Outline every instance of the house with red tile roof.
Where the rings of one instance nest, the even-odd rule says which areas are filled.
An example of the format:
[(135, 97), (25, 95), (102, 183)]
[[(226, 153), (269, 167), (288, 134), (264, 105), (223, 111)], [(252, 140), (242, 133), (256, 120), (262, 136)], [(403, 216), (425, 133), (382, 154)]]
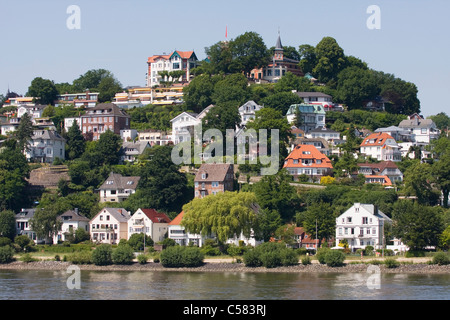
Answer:
[(139, 208), (131, 217), (128, 221), (128, 239), (134, 234), (143, 233), (151, 237), (154, 242), (158, 242), (164, 240), (166, 234), (168, 230), (168, 226), (171, 221), (169, 217), (165, 213), (159, 212), (154, 209)]
[(202, 246), (206, 237), (199, 234), (194, 234), (187, 232), (181, 224), (184, 215), (184, 211), (181, 211), (168, 225), (168, 238), (172, 239), (178, 244), (184, 246), (191, 244), (200, 247)]
[(328, 176), (332, 175), (333, 166), (330, 159), (322, 153), (313, 145), (297, 145), (285, 160), (283, 168), (284, 168), (293, 176), (295, 181), (297, 181), (299, 176), (306, 175), (312, 181), (320, 181), (320, 178), (324, 176)]
[(162, 71), (166, 71), (170, 72), (172, 71), (181, 70), (185, 73), (178, 79), (183, 83), (190, 82), (191, 74), (190, 76), (190, 71), (197, 66), (198, 60), (196, 56), (194, 51), (180, 51), (176, 50), (169, 54), (157, 55), (152, 56), (148, 58), (147, 63), (148, 67), (147, 74), (147, 87), (152, 87), (160, 85), (160, 82), (168, 79), (163, 79), (159, 72)]
[(380, 132), (376, 133), (373, 133), (364, 138), (364, 139), (360, 146), (360, 153), (373, 158), (380, 161), (401, 161), (401, 147), (397, 143), (393, 137), (388, 134), (384, 132)]
[(403, 179), (403, 175), (397, 165), (392, 161), (383, 161), (378, 163), (358, 163), (358, 174), (362, 174), (366, 176), (366, 183), (380, 183), (384, 184), (389, 185), (398, 181), (401, 182)]

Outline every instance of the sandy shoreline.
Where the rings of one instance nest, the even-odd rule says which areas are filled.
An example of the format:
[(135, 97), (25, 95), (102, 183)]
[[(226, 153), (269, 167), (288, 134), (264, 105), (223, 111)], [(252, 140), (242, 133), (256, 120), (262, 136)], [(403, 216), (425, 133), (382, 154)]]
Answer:
[[(306, 266), (301, 264), (295, 266), (272, 268), (266, 268), (262, 267), (254, 268), (246, 267), (241, 263), (236, 263), (219, 261), (209, 262), (204, 263), (202, 266), (193, 268), (165, 268), (159, 263), (149, 262), (143, 265), (136, 262), (130, 265), (111, 265), (107, 266), (85, 265), (77, 265), (81, 270), (98, 271), (151, 271), (155, 272), (159, 271), (176, 272), (263, 272), (267, 273), (271, 272), (280, 273), (286, 272), (309, 273), (331, 272), (340, 273), (353, 273), (358, 272), (367, 273), (369, 264), (359, 263), (360, 264), (348, 263), (341, 267), (330, 267), (316, 263), (311, 264)], [(441, 266), (424, 263), (409, 263), (407, 264), (401, 264), (395, 268), (388, 268), (384, 265), (378, 265), (380, 273), (404, 273), (427, 274), (450, 274), (450, 265)], [(50, 271), (65, 270), (71, 265), (69, 262), (47, 261), (27, 262), (15, 261), (7, 264), (0, 264), (0, 270), (45, 270)]]

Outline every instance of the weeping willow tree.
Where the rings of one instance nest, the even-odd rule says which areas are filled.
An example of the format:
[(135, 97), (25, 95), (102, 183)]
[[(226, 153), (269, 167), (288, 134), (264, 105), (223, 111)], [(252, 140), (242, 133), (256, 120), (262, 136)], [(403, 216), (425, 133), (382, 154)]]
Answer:
[(246, 237), (250, 237), (252, 230), (256, 227), (257, 219), (257, 212), (256, 195), (251, 192), (228, 192), (219, 193), (215, 195), (209, 195), (201, 199), (197, 198), (183, 206), (184, 214), (181, 224), (189, 233), (201, 234), (205, 236), (215, 235), (218, 241), (223, 243), (228, 239), (237, 235), (238, 237), (241, 233)]

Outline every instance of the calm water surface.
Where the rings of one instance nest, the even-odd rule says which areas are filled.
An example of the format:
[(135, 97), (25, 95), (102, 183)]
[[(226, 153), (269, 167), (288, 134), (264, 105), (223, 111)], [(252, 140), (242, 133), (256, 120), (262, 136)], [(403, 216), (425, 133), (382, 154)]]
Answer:
[(67, 281), (71, 274), (64, 271), (32, 271), (0, 270), (0, 300), (112, 300), (216, 300), (350, 300), (354, 299), (367, 300), (429, 300), (450, 300), (450, 274), (440, 274), (421, 275), (415, 274), (379, 274), (379, 288), (372, 288), (368, 282), (370, 274), (360, 273), (349, 274), (345, 273), (246, 273), (226, 272), (222, 273), (172, 272), (123, 272), (81, 271), (80, 289), (68, 289)]

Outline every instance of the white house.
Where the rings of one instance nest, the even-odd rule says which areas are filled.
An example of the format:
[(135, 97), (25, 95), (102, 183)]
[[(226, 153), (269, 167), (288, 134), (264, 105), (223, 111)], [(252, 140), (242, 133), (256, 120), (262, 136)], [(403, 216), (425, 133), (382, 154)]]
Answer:
[(144, 141), (139, 141), (135, 142), (124, 142), (122, 146), (122, 149), (121, 162), (132, 162), (136, 161), (138, 156), (144, 154), (142, 153), (146, 150), (144, 149), (150, 148), (150, 144), (148, 142)]
[(202, 246), (207, 237), (200, 234), (194, 234), (187, 232), (183, 226), (181, 225), (181, 221), (184, 215), (184, 211), (183, 211), (175, 217), (168, 225), (168, 238), (172, 239), (178, 244), (184, 246), (191, 244), (200, 247)]
[(78, 207), (73, 210), (69, 210), (60, 215), (57, 219), (62, 223), (60, 231), (55, 235), (53, 240), (55, 244), (59, 241), (67, 241), (67, 234), (73, 234), (76, 230), (80, 228), (89, 233), (89, 219), (82, 215), (78, 211)]
[(29, 143), (29, 149), (25, 153), (28, 160), (48, 163), (52, 163), (56, 158), (63, 160), (65, 159), (65, 147), (66, 141), (57, 131), (45, 130), (34, 130), (33, 134), (32, 139)]
[(374, 133), (368, 136), (364, 139), (360, 145), (360, 153), (373, 158), (380, 161), (401, 161), (401, 155), (400, 146), (398, 145), (393, 137), (386, 133), (381, 132), (379, 133)]
[(109, 176), (99, 188), (100, 196), (100, 202), (120, 202), (128, 198), (131, 194), (135, 193), (140, 177), (134, 176), (124, 176), (111, 172)]
[(308, 138), (322, 138), (329, 142), (332, 142), (336, 140), (340, 140), (340, 133), (324, 126), (325, 127), (319, 127), (311, 130), (307, 133), (304, 135)]
[(7, 136), (17, 130), (18, 127), (20, 123), (20, 118), (10, 118), (9, 120), (1, 124), (1, 135)]
[(376, 249), (382, 249), (386, 244), (386, 240), (384, 234), (384, 225), (393, 223), (391, 219), (378, 209), (377, 205), (356, 203), (352, 207), (347, 210), (336, 219), (336, 245), (339, 245), (340, 241), (347, 240), (350, 250), (363, 249), (369, 245), (374, 247)]
[(436, 126), (434, 122), (430, 119), (425, 119), (417, 114), (413, 114), (406, 119), (400, 122), (399, 127), (408, 131), (411, 135), (412, 141), (417, 142), (429, 143), (433, 140), (439, 138), (440, 130)]
[(155, 242), (163, 241), (168, 230), (168, 226), (171, 221), (164, 213), (158, 212), (154, 209), (143, 209), (139, 208), (131, 217), (128, 221), (128, 239), (134, 234), (144, 233), (149, 236)]
[(80, 129), (81, 132), (81, 117), (66, 117), (68, 118), (64, 118), (64, 128), (67, 133), (71, 127), (72, 127), (76, 120), (78, 126)]
[(133, 141), (138, 135), (138, 131), (135, 129), (122, 129), (121, 131), (120, 129), (120, 134), (122, 141)]
[(193, 136), (195, 127), (201, 125), (203, 119), (209, 111), (215, 105), (210, 105), (199, 113), (188, 112), (184, 112), (180, 114), (171, 120), (172, 126), (172, 140), (174, 144), (179, 144), (177, 143), (189, 141)]
[(254, 119), (255, 115), (255, 113), (263, 108), (263, 106), (259, 105), (252, 100), (251, 100), (240, 106), (238, 110), (241, 117), (241, 121), (240, 125), (241, 127), (246, 125), (248, 121)]
[(319, 104), (323, 106), (325, 108), (333, 108), (333, 105), (332, 96), (329, 95), (321, 92), (295, 92), (295, 94), (302, 98), (304, 103), (309, 104)]
[(20, 118), (26, 113), (33, 119), (40, 118), (42, 117), (43, 111), (46, 106), (44, 105), (38, 105), (32, 104), (34, 105), (20, 105), (17, 109), (17, 117)]
[(130, 213), (123, 208), (103, 208), (100, 212), (95, 215), (89, 222), (91, 239), (95, 242), (105, 243), (110, 244), (117, 244), (122, 239), (128, 240), (128, 221), (131, 217)]
[(16, 214), (15, 218), (16, 224), (16, 234), (19, 235), (25, 235), (27, 236), (36, 243), (44, 243), (44, 239), (38, 238), (36, 232), (33, 231), (31, 227), (30, 221), (33, 217), (35, 213), (35, 211), (40, 209), (33, 209), (35, 208), (28, 209), (22, 208), (20, 212)]
[(290, 106), (286, 114), (287, 119), (290, 124), (293, 124), (297, 114), (299, 110), (302, 121), (298, 128), (307, 133), (311, 130), (321, 127), (325, 127), (326, 111), (322, 105), (304, 104), (295, 104)]

